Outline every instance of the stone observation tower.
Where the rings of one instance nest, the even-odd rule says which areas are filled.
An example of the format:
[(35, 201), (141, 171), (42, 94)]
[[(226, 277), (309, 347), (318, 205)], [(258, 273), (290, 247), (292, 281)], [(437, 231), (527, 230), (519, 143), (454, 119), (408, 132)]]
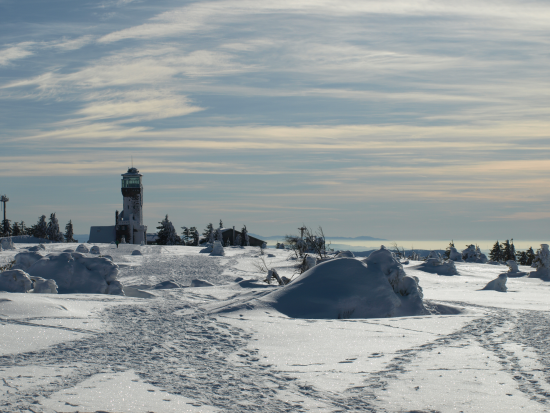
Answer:
[(143, 225), (143, 193), (142, 176), (136, 168), (132, 167), (124, 174), (122, 174), (121, 190), (123, 197), (123, 209), (120, 213), (116, 211), (116, 240), (120, 242), (124, 236), (125, 242), (132, 244), (146, 244), (147, 240), (146, 235), (147, 227)]

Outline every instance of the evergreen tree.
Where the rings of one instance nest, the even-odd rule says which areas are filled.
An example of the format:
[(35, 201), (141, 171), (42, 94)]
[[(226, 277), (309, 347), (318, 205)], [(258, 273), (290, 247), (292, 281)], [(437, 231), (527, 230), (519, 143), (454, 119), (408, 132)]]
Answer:
[(74, 243), (78, 241), (74, 239), (74, 235), (72, 221), (71, 219), (67, 224), (65, 228), (65, 235), (64, 233), (65, 242), (70, 243)]
[(209, 223), (204, 231), (202, 235), (208, 240), (210, 239), (211, 235), (214, 231), (213, 224), (211, 223)]
[(193, 246), (198, 246), (199, 244), (199, 233), (196, 227), (191, 227), (190, 230), (191, 233), (193, 238)]
[(46, 217), (47, 216), (43, 215), (39, 218), (39, 220), (31, 229), (31, 235), (37, 238), (47, 239), (47, 228), (48, 226), (46, 222)]
[(26, 225), (24, 221), (22, 221), (19, 223), (19, 227), (20, 229), (21, 235), (32, 235), (31, 230), (31, 228), (26, 227)]
[(489, 257), (492, 261), (499, 262), (502, 260), (502, 256), (501, 247), (498, 241), (498, 239), (489, 253)]
[(19, 225), (20, 224), (16, 222), (13, 224), (12, 231), (12, 235), (15, 236), (22, 235), (21, 229)]
[(519, 265), (527, 265), (528, 258), (527, 253), (526, 251), (518, 251), (516, 254), (517, 261)]
[(244, 246), (250, 246), (248, 232), (246, 226), (245, 224), (241, 230), (242, 235), (241, 240), (241, 245)]
[(445, 259), (449, 259), (450, 258), (451, 248), (453, 248), (455, 247), (453, 239), (449, 244), (445, 251)]
[(219, 224), (219, 228), (224, 228), (222, 220), (220, 218)]
[(11, 223), (10, 225), (11, 220), (5, 219), (6, 220), (2, 220), (1, 229), (0, 227), (1, 236), (6, 237), (8, 237), (12, 235), (12, 230)]
[(46, 233), (49, 240), (53, 242), (62, 242), (63, 240), (63, 235), (60, 230), (58, 221), (55, 213), (50, 214), (50, 219), (47, 225)]
[(181, 240), (176, 231), (173, 225), (166, 214), (164, 221), (159, 222), (160, 226), (156, 228), (159, 230), (157, 234), (158, 238), (157, 243), (160, 245), (177, 245), (181, 243)]
[(513, 237), (511, 240), (511, 247), (510, 245), (511, 251), (511, 257), (514, 257), (509, 259), (511, 260), (516, 260), (516, 251), (515, 247), (513, 243)]
[(529, 248), (526, 253), (527, 257), (526, 265), (531, 266), (533, 263), (536, 257), (535, 253), (532, 247), (529, 247)]
[(511, 260), (515, 261), (515, 251), (513, 250), (513, 246), (514, 245), (510, 244), (509, 240), (506, 240), (505, 242), (501, 244), (501, 249), (502, 253), (501, 257), (502, 261), (507, 262), (505, 261)]
[(180, 228), (184, 231), (182, 231), (182, 241), (184, 245), (188, 245), (191, 239), (191, 233), (189, 228), (184, 226)]

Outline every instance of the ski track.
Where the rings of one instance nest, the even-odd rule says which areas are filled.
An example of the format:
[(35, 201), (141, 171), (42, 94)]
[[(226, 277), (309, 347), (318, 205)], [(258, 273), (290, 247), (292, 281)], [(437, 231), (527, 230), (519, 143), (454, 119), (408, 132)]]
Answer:
[[(385, 412), (384, 407), (377, 405), (377, 395), (403, 374), (411, 362), (438, 349), (450, 346), (465, 347), (474, 342), (496, 355), (502, 368), (515, 379), (519, 389), (532, 400), (547, 406), (550, 393), (550, 356), (547, 351), (550, 340), (550, 313), (537, 311), (519, 311), (476, 306), (465, 303), (449, 303), (483, 310), (486, 314), (454, 332), (422, 345), (398, 351), (382, 370), (365, 374), (364, 384), (339, 392), (322, 391), (266, 364), (258, 357), (259, 349), (253, 347), (253, 334), (224, 322), (219, 317), (197, 308), (197, 303), (186, 302), (186, 298), (195, 299), (195, 294), (163, 291), (161, 297), (134, 304), (117, 306), (106, 309), (100, 315), (110, 326), (108, 331), (91, 334), (84, 339), (55, 345), (45, 350), (9, 355), (0, 357), (0, 368), (3, 372), (2, 386), (6, 396), (0, 402), (0, 412), (52, 412), (40, 406), (39, 399), (61, 390), (70, 388), (96, 374), (133, 370), (142, 380), (170, 393), (182, 395), (203, 404), (217, 407), (224, 411), (255, 412), (307, 412), (300, 399), (315, 400), (324, 404), (327, 411), (358, 411)], [(154, 260), (145, 256), (141, 266), (125, 268), (123, 278), (148, 276), (150, 281), (157, 282), (172, 279), (182, 283), (198, 277), (220, 284), (229, 282), (227, 276), (222, 277), (224, 259), (226, 270), (233, 259), (196, 256), (174, 257), (164, 258), (174, 261), (174, 266), (164, 265), (171, 270), (161, 272)], [(10, 368), (20, 366), (60, 367), (61, 376), (35, 377), (26, 387), (9, 384), (18, 378), (10, 375)], [(523, 355), (509, 349), (514, 344), (530, 351), (541, 368), (535, 373), (521, 366)], [(278, 391), (294, 394), (296, 401), (288, 401), (288, 397), (279, 395)], [(202, 296), (203, 301), (210, 301), (214, 297)], [(17, 320), (21, 324), (34, 325), (28, 321)]]

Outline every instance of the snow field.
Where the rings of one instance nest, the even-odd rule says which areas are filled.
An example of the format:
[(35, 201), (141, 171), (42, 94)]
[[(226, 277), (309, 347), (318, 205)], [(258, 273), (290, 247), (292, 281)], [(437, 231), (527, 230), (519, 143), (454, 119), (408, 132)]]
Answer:
[[(427, 308), (440, 304), (462, 309), (462, 314), (370, 319), (293, 319), (268, 306), (257, 306), (263, 297), (282, 288), (260, 282), (266, 276), (258, 268), (261, 259), (258, 248), (225, 248), (223, 258), (199, 253), (200, 248), (140, 246), (141, 256), (131, 256), (137, 246), (99, 244), (101, 255), (111, 255), (120, 270), (119, 279), (124, 286), (144, 293), (147, 298), (83, 294), (71, 294), (50, 296), (0, 293), (0, 309), (0, 384), (0, 412), (17, 412), (31, 408), (34, 412), (130, 411), (134, 412), (207, 411), (255, 412), (358, 411), (385, 412), (421, 411), (508, 412), (549, 410), (550, 380), (548, 290), (550, 283), (534, 278), (507, 278), (508, 293), (480, 290), (490, 281), (509, 269), (505, 266), (455, 262), (459, 276), (441, 276), (414, 269), (420, 262), (411, 261), (404, 269), (407, 276), (418, 276)], [(269, 268), (276, 268), (281, 276), (293, 277), (295, 261), (288, 259), (288, 251), (269, 249), (264, 257)], [(74, 248), (79, 244), (48, 244), (45, 253)], [(171, 280), (184, 288), (153, 289), (156, 284)], [(213, 287), (189, 287), (194, 279), (207, 280)], [(8, 261), (18, 251), (1, 251), (0, 260)]]

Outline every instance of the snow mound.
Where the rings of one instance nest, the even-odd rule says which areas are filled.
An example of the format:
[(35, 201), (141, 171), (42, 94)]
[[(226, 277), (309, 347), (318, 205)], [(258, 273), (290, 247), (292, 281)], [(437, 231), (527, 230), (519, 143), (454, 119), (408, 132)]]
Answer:
[(110, 255), (102, 255), (103, 259), (104, 258), (110, 259), (109, 260), (114, 262), (114, 260), (112, 256)]
[(70, 253), (75, 251), (72, 249), (66, 249), (61, 252), (69, 252)]
[(347, 250), (348, 251), (342, 251), (337, 254), (335, 258), (354, 258), (355, 256), (351, 251)]
[(223, 246), (220, 241), (214, 241), (213, 248), (212, 246), (212, 251), (210, 255), (215, 256), (223, 256), (225, 255)]
[(0, 291), (12, 292), (21, 293), (25, 293), (32, 288), (32, 281), (27, 273), (19, 269), (14, 269), (16, 270), (11, 270), (0, 273)]
[(506, 282), (507, 280), (507, 275), (508, 274), (504, 273), (497, 276), (499, 277), (489, 282), (482, 290), (492, 290), (502, 292), (507, 292)]
[(47, 279), (53, 279), (57, 284), (59, 293), (89, 293), (119, 295), (123, 295), (122, 287), (121, 283), (117, 280), (118, 270), (118, 266), (108, 259), (101, 257), (87, 257), (82, 254), (77, 252), (71, 253), (53, 253), (46, 256), (35, 262), (27, 271), (31, 277), (41, 277)]
[(5, 250), (12, 250), (16, 249), (13, 244), (13, 242), (11, 238), (3, 238), (0, 243), (2, 249)]
[(479, 248), (472, 244), (466, 247), (466, 249), (462, 251), (462, 258), (465, 262), (476, 263), (487, 263), (488, 261), (487, 257), (483, 254), (481, 252)]
[(31, 251), (29, 252), (23, 252), (19, 253), (14, 257), (15, 263), (12, 269), (19, 269), (25, 271), (33, 265), (44, 256), (37, 251)]
[(529, 273), (529, 277), (532, 278), (550, 279), (550, 253), (548, 244), (541, 244), (541, 249), (537, 252), (532, 266), (536, 268), (536, 271)]
[(442, 261), (442, 257), (440, 253), (434, 250), (431, 250), (426, 258), (426, 260), (435, 259), (441, 261)]
[(169, 281), (165, 281), (157, 284), (152, 288), (156, 289), (168, 289), (181, 288), (181, 286), (175, 282), (170, 280)]
[(331, 319), (340, 318), (375, 318), (427, 314), (422, 300), (423, 296), (417, 277), (406, 277), (402, 267), (389, 250), (383, 248), (370, 254), (368, 258), (362, 262), (353, 258), (339, 258), (321, 263), (300, 275), (295, 281), (260, 299), (282, 313), (295, 318)]
[(456, 262), (461, 262), (463, 261), (461, 252), (460, 254), (455, 247), (451, 247), (450, 250), (449, 259)]
[(416, 266), (410, 267), (411, 268), (434, 274), (440, 275), (447, 276), (459, 275), (454, 262), (455, 261), (449, 260), (444, 261), (442, 258), (430, 258), (423, 263)]
[(29, 251), (45, 251), (46, 249), (44, 245), (42, 244), (41, 244), (34, 246), (26, 249)]
[(195, 279), (191, 281), (190, 287), (210, 287), (215, 285), (207, 281), (198, 279)]
[(142, 255), (142, 254), (140, 250), (133, 250), (131, 254), (132, 255)]
[(75, 251), (79, 253), (88, 253), (89, 251), (88, 247), (86, 245), (82, 244), (79, 244)]
[(56, 282), (52, 279), (46, 279), (39, 277), (33, 277), (31, 278), (34, 283), (33, 292), (35, 293), (58, 294), (57, 286)]
[(92, 246), (90, 250), (90, 254), (94, 254), (98, 255), (100, 254), (100, 250), (98, 246)]

